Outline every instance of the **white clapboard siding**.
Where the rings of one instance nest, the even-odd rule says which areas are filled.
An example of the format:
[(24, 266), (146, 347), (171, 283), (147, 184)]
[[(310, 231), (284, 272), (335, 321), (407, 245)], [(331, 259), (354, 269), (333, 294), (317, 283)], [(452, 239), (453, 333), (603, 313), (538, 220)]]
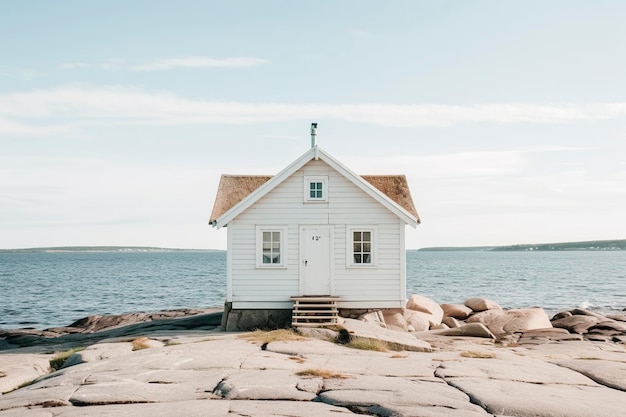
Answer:
[[(312, 160), (239, 215), (228, 225), (231, 238), (229, 245), (231, 263), (229, 274), (231, 292), (230, 297), (234, 308), (269, 308), (285, 308), (291, 296), (299, 296), (300, 240), (299, 232), (302, 225), (333, 225), (334, 251), (332, 262), (333, 276), (331, 283), (333, 294), (342, 298), (339, 307), (399, 307), (403, 302), (404, 271), (402, 231), (405, 226), (402, 220), (321, 160)], [(288, 247), (286, 268), (267, 269), (256, 267), (256, 225), (264, 226), (279, 225), (288, 227), (287, 243)], [(346, 258), (346, 225), (377, 226), (377, 263), (375, 267), (349, 267)], [(328, 176), (328, 202), (303, 202), (304, 176)]]

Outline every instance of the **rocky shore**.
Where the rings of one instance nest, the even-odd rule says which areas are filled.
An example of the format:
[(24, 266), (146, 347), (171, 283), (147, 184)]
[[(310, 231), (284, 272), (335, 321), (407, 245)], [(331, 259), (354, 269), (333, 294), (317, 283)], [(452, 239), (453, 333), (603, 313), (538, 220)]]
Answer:
[[(310, 329), (245, 332), (224, 332), (220, 330), (221, 310), (177, 310), (168, 312), (86, 318), (63, 328), (43, 330), (23, 329), (0, 332), (0, 416), (49, 417), (100, 416), (323, 416), (354, 415), (443, 417), (448, 416), (540, 416), (597, 417), (626, 415), (626, 315), (604, 316), (588, 310), (574, 309), (549, 318), (542, 309), (502, 309), (495, 301), (475, 298), (460, 304), (440, 304), (415, 294), (403, 309), (364, 312), (330, 329)], [(59, 370), (51, 371), (52, 362)]]

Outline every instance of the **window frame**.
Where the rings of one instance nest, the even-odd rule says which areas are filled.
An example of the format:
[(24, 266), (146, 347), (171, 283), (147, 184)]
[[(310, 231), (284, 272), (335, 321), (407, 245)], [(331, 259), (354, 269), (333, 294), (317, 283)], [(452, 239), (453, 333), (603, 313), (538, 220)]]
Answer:
[[(346, 228), (346, 263), (348, 268), (374, 268), (378, 266), (378, 227), (374, 225), (348, 225)], [(371, 263), (356, 263), (354, 259), (354, 232), (370, 232), (371, 240), (370, 239), (371, 253)]]
[[(303, 183), (303, 198), (304, 202), (309, 202), (313, 203), (318, 202), (328, 202), (328, 176), (304, 176)], [(312, 183), (322, 183), (322, 197), (319, 198), (315, 197), (310, 197), (310, 193), (311, 189), (310, 187)]]
[[(256, 268), (263, 269), (286, 269), (288, 260), (287, 255), (288, 251), (287, 246), (287, 237), (288, 227), (280, 225), (256, 225), (256, 239), (255, 246)], [(279, 249), (280, 262), (269, 264), (263, 263), (263, 232), (280, 232), (279, 241), (280, 246)]]

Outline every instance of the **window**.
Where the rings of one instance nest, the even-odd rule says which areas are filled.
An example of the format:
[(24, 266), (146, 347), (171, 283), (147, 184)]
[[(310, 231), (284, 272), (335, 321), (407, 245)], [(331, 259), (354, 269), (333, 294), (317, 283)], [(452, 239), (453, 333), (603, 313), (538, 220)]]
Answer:
[(353, 262), (356, 264), (371, 264), (372, 259), (371, 238), (372, 240), (371, 231), (353, 231)]
[(309, 198), (312, 199), (321, 199), (323, 196), (323, 183), (321, 182), (315, 182), (315, 181), (309, 183), (310, 187), (309, 192)]
[(328, 191), (327, 189), (328, 177), (324, 176), (304, 176), (304, 202), (326, 202), (328, 198)]
[(281, 240), (280, 231), (263, 231), (262, 234), (262, 264), (280, 264), (280, 260)]
[(269, 227), (258, 226), (256, 232), (256, 248), (257, 267), (262, 268), (281, 268), (286, 266), (286, 245), (285, 241), (286, 235), (286, 227)]
[(347, 229), (347, 243), (348, 247), (347, 260), (348, 267), (369, 267), (376, 266), (377, 257), (376, 248), (376, 240), (377, 228), (374, 226), (349, 226)]

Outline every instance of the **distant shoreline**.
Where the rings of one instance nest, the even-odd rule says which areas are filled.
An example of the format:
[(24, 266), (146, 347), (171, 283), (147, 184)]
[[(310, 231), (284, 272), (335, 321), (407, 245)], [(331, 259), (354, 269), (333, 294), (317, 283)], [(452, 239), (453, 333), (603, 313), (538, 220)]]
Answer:
[[(572, 242), (568, 242), (533, 244), (523, 244), (500, 246), (436, 247), (428, 247), (416, 249), (406, 249), (410, 251), (441, 252), (450, 251), (565, 251), (613, 251), (626, 250), (626, 239), (618, 240), (603, 240)], [(149, 252), (153, 253), (168, 252), (189, 252), (193, 253), (204, 252), (226, 252), (222, 249), (191, 249), (133, 246), (63, 246), (59, 247), (42, 247), (7, 249), (0, 249), (0, 253), (138, 253)]]
[(574, 242), (547, 243), (543, 244), (523, 244), (503, 246), (486, 246), (464, 247), (429, 247), (417, 249), (419, 251), (506, 251), (613, 251), (626, 250), (626, 239), (620, 240), (602, 240)]
[(215, 249), (191, 249), (169, 248), (152, 247), (130, 246), (65, 246), (61, 247), (43, 247), (29, 248), (7, 249), (0, 249), (0, 253), (112, 253), (136, 253), (151, 252), (155, 253), (166, 252), (223, 252), (223, 250)]

